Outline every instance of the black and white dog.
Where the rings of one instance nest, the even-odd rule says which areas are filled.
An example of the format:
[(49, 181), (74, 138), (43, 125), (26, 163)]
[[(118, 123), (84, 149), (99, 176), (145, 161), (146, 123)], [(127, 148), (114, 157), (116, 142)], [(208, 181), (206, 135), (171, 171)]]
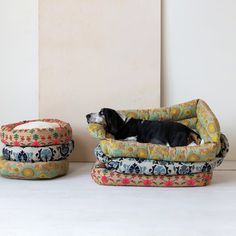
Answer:
[(86, 116), (88, 123), (97, 123), (105, 125), (105, 131), (113, 135), (115, 139), (120, 140), (126, 139), (131, 137), (135, 137), (136, 141), (143, 143), (149, 143), (167, 145), (169, 144), (171, 147), (180, 146), (186, 146), (193, 142), (200, 144), (201, 140), (200, 136), (195, 132), (186, 126), (180, 123), (171, 121), (154, 121), (137, 119), (131, 118), (124, 120), (115, 110), (107, 108), (102, 108), (99, 113), (91, 113)]

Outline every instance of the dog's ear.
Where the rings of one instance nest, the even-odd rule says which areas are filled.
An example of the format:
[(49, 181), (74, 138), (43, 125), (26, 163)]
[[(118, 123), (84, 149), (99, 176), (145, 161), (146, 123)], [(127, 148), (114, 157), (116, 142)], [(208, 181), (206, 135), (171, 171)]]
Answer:
[(106, 123), (106, 127), (105, 128), (107, 132), (113, 135), (117, 134), (118, 131), (123, 127), (124, 123), (123, 119), (120, 116), (115, 110), (107, 108), (104, 108), (101, 110), (105, 118)]
[(191, 132), (189, 136), (190, 136), (190, 139), (198, 145), (200, 145), (201, 141), (201, 140), (200, 136), (196, 133), (195, 132)]

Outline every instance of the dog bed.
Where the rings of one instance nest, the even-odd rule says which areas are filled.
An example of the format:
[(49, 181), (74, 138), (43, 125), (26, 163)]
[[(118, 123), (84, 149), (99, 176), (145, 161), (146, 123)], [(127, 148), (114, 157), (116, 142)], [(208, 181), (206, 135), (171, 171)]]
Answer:
[(156, 175), (183, 175), (204, 172), (211, 172), (224, 161), (222, 157), (215, 158), (214, 160), (207, 162), (176, 162), (164, 161), (150, 160), (138, 158), (125, 158), (121, 157), (117, 158), (111, 158), (105, 155), (101, 149), (99, 145), (95, 149), (95, 155), (97, 158), (97, 160), (105, 164), (105, 167), (109, 170), (114, 170), (119, 173), (128, 174), (133, 174)]
[(4, 160), (1, 156), (0, 161), (0, 174), (4, 177), (18, 179), (31, 179), (29, 180), (38, 179), (50, 179), (65, 175), (67, 172), (69, 167), (69, 163), (68, 160), (54, 161), (48, 162), (26, 163), (11, 161)]
[(60, 144), (67, 143), (72, 139), (72, 130), (69, 124), (63, 121), (56, 119), (39, 119), (37, 120), (31, 120), (14, 123), (1, 126), (1, 138), (3, 143), (7, 145), (14, 146), (41, 146), (56, 145)]
[(215, 159), (220, 150), (220, 127), (217, 119), (207, 104), (203, 100), (197, 99), (174, 106), (157, 109), (133, 110), (119, 111), (122, 116), (128, 118), (130, 117), (147, 120), (168, 120), (177, 121), (182, 123), (193, 129), (200, 134), (201, 138), (204, 140), (204, 144), (194, 146), (180, 147), (169, 147), (161, 145), (146, 143), (140, 143), (132, 141), (125, 141), (115, 140), (112, 135), (106, 132), (104, 126), (100, 124), (92, 123), (88, 125), (89, 133), (94, 137), (100, 140), (100, 145), (103, 153), (113, 158), (122, 156), (126, 158), (128, 157), (143, 158), (155, 160), (190, 162), (195, 162), (210, 161)]
[(215, 167), (219, 166), (223, 161), (225, 157), (229, 150), (229, 144), (227, 139), (225, 135), (221, 133), (221, 139), (220, 137), (221, 145), (221, 149), (219, 153), (215, 159), (211, 161), (207, 162), (176, 162), (162, 161), (152, 160), (137, 158), (127, 158), (121, 157), (115, 158), (111, 158), (103, 153), (99, 144), (94, 151), (95, 155), (100, 162), (104, 163), (106, 168), (110, 170), (115, 170), (116, 172), (128, 174), (134, 174), (157, 175), (170, 175), (189, 174), (203, 172), (209, 172), (213, 171)]
[(121, 174), (111, 170), (107, 170), (103, 165), (97, 162), (91, 171), (91, 176), (94, 181), (98, 184), (102, 185), (123, 186), (135, 186), (158, 187), (185, 187), (204, 186), (209, 185), (211, 181), (212, 177), (212, 172), (205, 172), (197, 173), (189, 175), (179, 175), (171, 176), (157, 175), (153, 176), (126, 174)]
[(7, 160), (21, 162), (44, 162), (61, 160), (67, 158), (72, 152), (74, 148), (74, 141), (72, 140), (65, 144), (55, 145), (54, 145), (42, 147), (28, 147), (10, 146), (4, 145), (2, 152), (3, 156), (4, 159)]

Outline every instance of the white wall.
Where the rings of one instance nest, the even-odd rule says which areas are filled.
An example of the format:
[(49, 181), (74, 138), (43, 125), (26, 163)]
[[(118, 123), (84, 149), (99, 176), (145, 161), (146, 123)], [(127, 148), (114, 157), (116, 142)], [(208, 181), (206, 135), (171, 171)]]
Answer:
[(37, 53), (38, 41), (38, 12), (37, 0), (0, 0), (0, 30), (1, 28), (0, 36), (0, 72), (1, 104), (0, 124), (13, 122), (26, 119), (37, 118), (38, 116), (38, 57)]
[(88, 134), (85, 115), (91, 112), (97, 112), (103, 107), (111, 107), (115, 109), (134, 109), (146, 107), (160, 107), (160, 0), (95, 0), (91, 1), (65, 0), (40, 0), (39, 9), (39, 51), (40, 103), (40, 117), (56, 117), (70, 122), (73, 130), (73, 137), (75, 141), (75, 149), (70, 160), (91, 161), (95, 160), (93, 149), (98, 142)]
[(236, 0), (164, 0), (162, 7), (162, 53), (163, 57), (162, 61), (163, 101), (163, 105), (169, 105), (195, 98), (201, 98), (205, 100), (215, 113), (219, 120), (221, 125), (221, 129), (229, 138), (231, 151), (226, 159), (236, 159), (236, 127), (235, 123), (236, 111), (235, 107), (236, 99)]

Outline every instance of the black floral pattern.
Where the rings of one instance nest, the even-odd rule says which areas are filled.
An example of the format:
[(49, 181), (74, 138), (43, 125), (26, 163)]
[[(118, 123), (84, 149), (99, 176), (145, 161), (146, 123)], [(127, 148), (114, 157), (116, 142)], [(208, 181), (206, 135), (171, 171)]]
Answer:
[(130, 173), (139, 174), (141, 171), (140, 166), (139, 168), (139, 164), (138, 166), (135, 162), (133, 165), (131, 165), (129, 169)]
[(68, 143), (64, 144), (56, 145), (41, 147), (27, 147), (9, 146), (5, 145), (2, 150), (3, 156), (5, 160), (21, 162), (32, 162), (30, 163), (39, 162), (44, 162), (60, 160), (66, 159), (73, 151), (74, 147), (74, 141), (72, 140)]

